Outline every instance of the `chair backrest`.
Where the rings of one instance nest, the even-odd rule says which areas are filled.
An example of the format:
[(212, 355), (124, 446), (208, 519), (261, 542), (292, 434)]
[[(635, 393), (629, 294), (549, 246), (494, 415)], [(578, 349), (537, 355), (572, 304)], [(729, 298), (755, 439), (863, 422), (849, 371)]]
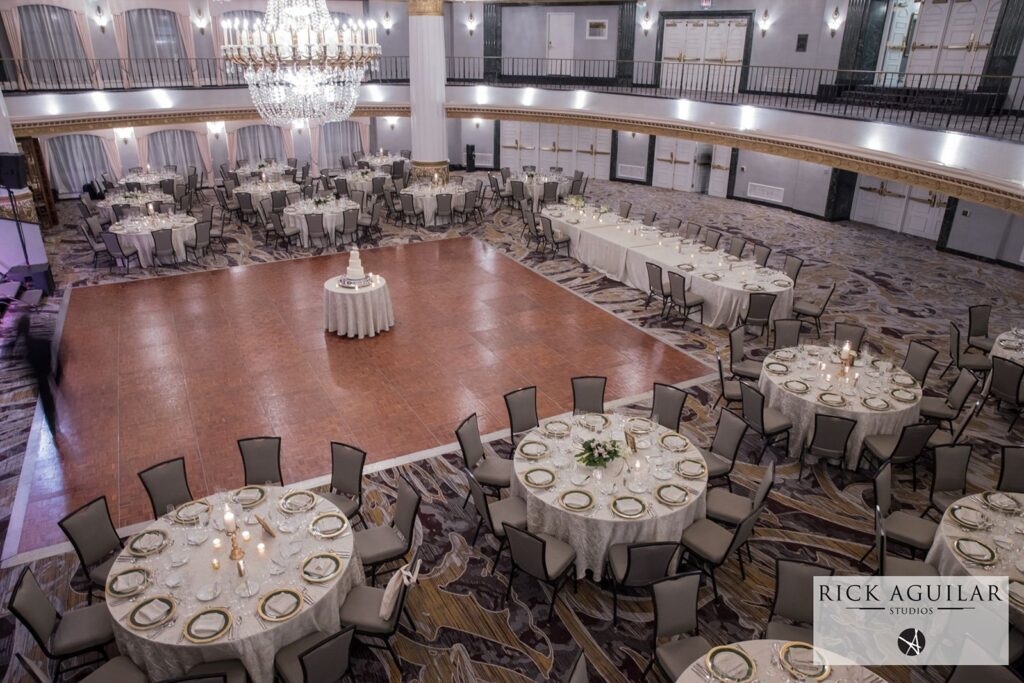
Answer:
[(349, 194), (351, 201), (355, 202), (359, 207), (361, 210), (365, 203), (365, 191), (361, 190), (351, 190)]
[(268, 482), (279, 485), (283, 484), (283, 480), (280, 467), (280, 437), (263, 436), (241, 439), (237, 442), (242, 457), (244, 473), (244, 480), (246, 485), (262, 485)]
[(957, 491), (966, 492), (968, 466), (972, 453), (972, 447), (968, 445), (949, 445), (935, 448), (934, 453), (934, 463), (931, 493)]
[(674, 431), (678, 430), (682, 412), (687, 398), (689, 394), (684, 390), (669, 384), (654, 383), (651, 419), (661, 426)]
[(863, 340), (866, 333), (866, 327), (861, 325), (844, 322), (836, 322), (834, 330), (834, 345), (841, 349), (847, 342), (853, 351), (859, 351), (863, 343)]
[(776, 319), (774, 322), (774, 349), (778, 349), (799, 346), (802, 327), (802, 321), (795, 319)]
[(668, 272), (669, 292), (672, 300), (679, 305), (687, 306), (687, 289), (686, 278), (681, 274), (671, 270)]
[(154, 249), (157, 253), (170, 254), (174, 254), (174, 246), (172, 238), (172, 231), (168, 228), (155, 230), (150, 233), (154, 243)]
[(740, 381), (740, 387), (741, 391), (743, 416), (748, 425), (759, 433), (764, 433), (763, 417), (764, 401), (765, 403), (764, 395), (755, 387), (750, 383), (746, 381)]
[(550, 218), (543, 215), (540, 218), (545, 237), (551, 245), (555, 245), (556, 240)]
[(1009, 359), (998, 356), (992, 356), (992, 367), (989, 391), (990, 395), (1000, 400), (1010, 402), (1013, 406), (1021, 403), (1022, 383), (1024, 379), (1024, 366)]
[(795, 283), (802, 268), (803, 260), (797, 257), (788, 254), (785, 255), (784, 268), (784, 273)]
[(343, 213), (342, 233), (348, 235), (358, 233), (358, 227), (359, 209), (357, 208), (346, 209)]
[(88, 227), (81, 225), (79, 227), (80, 231), (87, 241), (93, 251), (102, 251), (101, 247), (101, 243), (96, 240)]
[(891, 461), (885, 461), (880, 465), (873, 478), (873, 485), (876, 509), (878, 509), (883, 520), (889, 515), (891, 509), (892, 493), (892, 465)]
[(647, 272), (649, 286), (649, 290), (662, 296), (665, 292), (663, 274), (663, 270), (661, 266), (648, 260), (645, 264)]
[(642, 542), (630, 544), (627, 548), (627, 564), (622, 583), (627, 586), (639, 586), (648, 585), (667, 576), (673, 559), (679, 547), (678, 543), (672, 542)]
[(165, 194), (170, 195), (174, 194), (175, 183), (174, 179), (165, 179), (160, 181), (160, 185), (161, 191)]
[(607, 378), (602, 376), (578, 376), (571, 379), (573, 397), (574, 413), (604, 413), (604, 397)]
[(773, 293), (763, 292), (756, 292), (750, 294), (747, 314), (745, 320), (752, 322), (765, 322), (769, 321), (772, 309), (776, 300), (777, 295)]
[(326, 683), (337, 680), (348, 671), (350, 651), (355, 632), (355, 626), (350, 626), (334, 634), (330, 635), (299, 655), (299, 660), (303, 674), (303, 683)]
[(878, 558), (879, 566), (878, 574), (882, 576), (886, 576), (886, 565), (885, 561), (887, 550), (887, 540), (884, 525), (884, 518), (878, 505), (874, 507), (875, 527), (875, 551)]
[(211, 226), (211, 221), (200, 221), (195, 224), (194, 228), (196, 236), (196, 247), (204, 247), (208, 246), (210, 242)]
[(571, 670), (567, 679), (567, 683), (589, 683), (589, 678), (587, 668), (587, 661), (582, 649), (581, 649)]
[(349, 196), (350, 192), (348, 181), (346, 178), (338, 178), (335, 182), (335, 196), (339, 198)]
[(678, 231), (682, 223), (681, 219), (674, 217), (670, 217), (663, 219), (667, 230), (674, 233)]
[(772, 616), (778, 615), (798, 623), (812, 624), (814, 611), (814, 578), (819, 577), (829, 577), (835, 575), (835, 569), (823, 565), (791, 559), (776, 558), (776, 583), (772, 611)]
[(522, 165), (522, 169), (523, 173), (531, 173), (536, 171), (536, 166), (534, 165)]
[(754, 245), (754, 255), (756, 264), (763, 267), (765, 266), (772, 251), (772, 249), (765, 245)]
[(19, 652), (14, 655), (32, 683), (52, 683), (52, 679), (49, 675), (47, 671), (35, 662), (27, 659)]
[(727, 552), (723, 557), (723, 561), (730, 555), (743, 545), (749, 539), (758, 520), (764, 509), (764, 506), (760, 506), (751, 511), (746, 518), (741, 521), (735, 530)]
[(102, 226), (98, 217), (96, 216), (90, 216), (84, 219), (88, 228), (88, 229), (94, 239), (97, 240), (101, 239), (102, 230)]
[(694, 632), (698, 627), (697, 606), (702, 575), (700, 571), (690, 571), (659, 580), (651, 586), (654, 609), (654, 639), (674, 636)]
[(308, 234), (310, 238), (323, 238), (326, 234), (324, 228), (324, 217), (322, 213), (311, 213), (305, 214), (305, 218)]
[(471, 471), (466, 470), (467, 481), (473, 501), (478, 513), (484, 522), (488, 530), (495, 534), (495, 529), (491, 515), (488, 501), (484, 492), (480, 484)]
[(558, 199), (558, 181), (549, 181), (544, 183), (543, 190), (543, 200), (545, 203), (552, 204), (557, 203)]
[(400, 199), (403, 213), (407, 215), (413, 215), (416, 213), (413, 195), (409, 193), (400, 193)]
[(528, 386), (507, 393), (504, 397), (509, 417), (510, 428), (513, 435), (522, 433), (539, 426), (536, 401), (536, 386)]
[(350, 445), (338, 442), (331, 442), (331, 456), (332, 460), (331, 481), (331, 489), (341, 493), (361, 500), (362, 478), (366, 455), (366, 451)]
[(729, 332), (730, 347), (730, 369), (732, 365), (743, 361), (745, 357), (744, 345), (745, 339), (745, 329), (743, 325), (739, 325)]
[(1024, 493), (1024, 446), (1003, 446), (1001, 450), (1001, 463), (999, 480), (997, 486), (997, 490), (1007, 492)]
[(463, 211), (469, 211), (476, 205), (477, 201), (478, 191), (475, 189), (471, 190), (468, 190), (465, 194), (463, 202)]
[(992, 309), (991, 305), (982, 304), (969, 307), (969, 320), (968, 337), (988, 337), (989, 323)]
[(917, 423), (903, 426), (899, 439), (891, 457), (897, 463), (910, 461), (917, 457), (923, 450), (931, 437), (938, 427), (935, 423)]
[(704, 244), (712, 248), (717, 248), (720, 242), (722, 235), (720, 231), (711, 229), (705, 230)]
[(114, 552), (120, 551), (122, 544), (111, 519), (107, 500), (105, 496), (100, 496), (85, 504), (60, 520), (58, 524), (73, 546), (84, 568), (89, 569), (101, 563)]
[(741, 417), (731, 410), (723, 409), (720, 414), (715, 436), (710, 447), (710, 452), (734, 463), (738, 454), (739, 449), (748, 428), (746, 424)]
[(500, 174), (502, 178), (502, 183), (505, 184), (507, 183), (511, 175), (511, 169), (508, 167), (502, 167), (500, 170)]
[(480, 434), (477, 414), (473, 413), (462, 422), (455, 431), (462, 452), (465, 465), (471, 471), (476, 467), (479, 461), (486, 456)]
[(140, 471), (138, 475), (150, 498), (155, 518), (158, 518), (173, 509), (193, 499), (193, 497), (187, 482), (185, 460), (182, 456), (162, 462)]
[(697, 224), (692, 222), (688, 222), (684, 232), (684, 238), (692, 240), (697, 238), (702, 228), (701, 224)]
[(737, 257), (741, 257), (747, 243), (744, 238), (735, 235), (731, 237), (728, 252), (728, 254)]
[(252, 195), (248, 192), (240, 192), (235, 192), (234, 196), (238, 199), (240, 209), (244, 213), (249, 213), (255, 210), (252, 200)]
[(959, 329), (955, 322), (949, 321), (949, 352), (953, 365), (959, 368), (960, 364), (961, 334)]
[(371, 181), (371, 190), (373, 194), (378, 195), (383, 192), (385, 187), (386, 177), (380, 176), (374, 176)]
[(56, 628), (61, 616), (41, 587), (27, 564), (21, 571), (13, 589), (7, 608), (30, 632), (42, 650), (49, 655), (49, 640)]
[(962, 368), (959, 374), (948, 394), (946, 400), (947, 405), (958, 413), (963, 408), (978, 382), (977, 378), (968, 370)]
[(394, 529), (400, 533), (406, 542), (406, 551), (411, 546), (414, 529), (421, 501), (421, 497), (412, 484), (405, 476), (401, 476), (398, 483), (397, 499), (393, 525)]
[(771, 461), (766, 469), (761, 481), (756, 489), (752, 491), (750, 498), (752, 502), (752, 509), (756, 509), (763, 506), (774, 484), (775, 473), (776, 465), (775, 461)]
[(619, 208), (619, 213), (620, 217), (624, 218), (628, 218), (631, 211), (632, 203), (628, 201), (624, 200), (620, 201)]
[(519, 180), (512, 180), (511, 183), (512, 200), (518, 204), (526, 198), (524, 181)]
[(808, 450), (816, 456), (827, 458), (841, 458), (845, 455), (850, 437), (857, 424), (856, 420), (827, 414), (815, 413), (814, 434)]
[(107, 231), (102, 233), (101, 232), (101, 237), (109, 253), (116, 258), (123, 258), (124, 254), (119, 241), (117, 234)]
[(574, 196), (579, 195), (581, 191), (583, 179), (581, 178), (577, 178), (571, 181), (571, 186), (569, 191), (569, 195)]
[(903, 370), (916, 379), (919, 383), (924, 384), (929, 370), (938, 352), (929, 345), (913, 340), (909, 343), (906, 356), (902, 365)]
[(649, 226), (653, 225), (655, 221), (657, 216), (657, 212), (653, 209), (647, 209), (644, 213), (642, 220), (642, 224)]
[(503, 522), (504, 530), (508, 541), (513, 563), (517, 567), (535, 578), (546, 581), (550, 580), (545, 559), (546, 542), (541, 538), (522, 528)]

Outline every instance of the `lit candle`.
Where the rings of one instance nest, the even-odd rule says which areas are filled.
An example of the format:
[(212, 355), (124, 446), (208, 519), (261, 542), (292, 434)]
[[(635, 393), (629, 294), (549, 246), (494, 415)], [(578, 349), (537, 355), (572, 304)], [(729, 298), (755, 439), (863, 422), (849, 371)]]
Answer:
[(212, 568), (215, 570), (219, 570), (220, 566), (220, 562), (218, 558), (214, 557), (216, 558), (212, 558), (211, 565), (212, 563)]
[(147, 163), (146, 166), (146, 171), (147, 173), (150, 172), (150, 164)]
[(261, 542), (257, 544), (257, 552), (260, 557), (263, 557), (265, 554), (265, 550), (266, 548), (265, 543)]
[(237, 571), (239, 576), (245, 576), (245, 569), (244, 560), (237, 560)]
[(214, 538), (212, 542), (212, 546), (214, 550), (219, 550), (222, 546), (222, 542), (220, 538), (218, 537), (219, 538)]
[(251, 536), (249, 531), (247, 530), (243, 530), (241, 534), (242, 540), (247, 542), (248, 541), (249, 541)]
[(234, 533), (236, 529), (236, 525), (235, 518), (234, 514), (228, 509), (224, 514), (223, 518), (225, 529), (228, 533)]

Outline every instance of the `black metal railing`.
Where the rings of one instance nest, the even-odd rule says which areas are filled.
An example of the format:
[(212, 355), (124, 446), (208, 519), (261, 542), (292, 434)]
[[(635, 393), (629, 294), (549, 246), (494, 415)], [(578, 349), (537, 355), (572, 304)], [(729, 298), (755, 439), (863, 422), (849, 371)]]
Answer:
[[(743, 104), (854, 119), (880, 121), (925, 128), (957, 131), (1016, 141), (1024, 141), (1024, 77), (998, 77), (963, 74), (915, 74), (678, 61), (634, 61), (491, 57), (448, 57), (446, 80), (451, 85), (469, 84), (556, 89), (585, 89), (603, 92), (727, 104)], [(180, 88), (244, 87), (243, 70), (216, 58), (187, 59), (0, 60), (0, 87), (6, 92), (125, 90), (157, 87)], [(385, 56), (366, 76), (367, 83), (408, 83), (409, 57)]]

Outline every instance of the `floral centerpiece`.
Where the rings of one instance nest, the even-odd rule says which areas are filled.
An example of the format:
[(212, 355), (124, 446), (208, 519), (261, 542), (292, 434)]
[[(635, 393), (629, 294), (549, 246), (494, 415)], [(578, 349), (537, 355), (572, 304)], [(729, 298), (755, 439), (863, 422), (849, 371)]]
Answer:
[(313, 207), (320, 207), (331, 203), (333, 200), (328, 197), (324, 197), (318, 196), (313, 198)]
[(535, 172), (529, 170), (526, 174), (528, 181), (532, 183), (534, 180), (535, 176)]
[(609, 212), (609, 208), (608, 205), (601, 205), (600, 208), (599, 212), (600, 214), (604, 214)]
[(587, 467), (604, 468), (617, 459), (625, 457), (618, 441), (612, 440), (602, 441), (595, 439), (590, 439), (582, 443), (582, 451), (576, 455), (576, 460)]
[(125, 201), (130, 202), (135, 200), (141, 198), (141, 193), (133, 192), (127, 192), (122, 195), (122, 199)]
[(581, 195), (572, 195), (566, 198), (565, 203), (571, 207), (578, 210), (584, 208), (585, 204), (585, 198)]
[(266, 164), (261, 162), (261, 163), (258, 164), (257, 168), (259, 169), (263, 169), (267, 167), (267, 165)]

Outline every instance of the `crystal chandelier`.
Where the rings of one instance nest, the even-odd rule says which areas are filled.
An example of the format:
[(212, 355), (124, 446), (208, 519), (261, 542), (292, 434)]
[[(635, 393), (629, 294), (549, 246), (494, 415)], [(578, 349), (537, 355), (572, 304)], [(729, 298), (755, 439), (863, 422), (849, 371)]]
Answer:
[(325, 0), (268, 0), (264, 20), (250, 26), (248, 21), (228, 20), (223, 23), (223, 56), (230, 63), (240, 67), (254, 103), (262, 118), (273, 125), (287, 125), (297, 119), (308, 119), (311, 124), (345, 120), (352, 114), (358, 100), (359, 88), (367, 69), (375, 67), (382, 50), (376, 38), (376, 22), (350, 21), (344, 24), (330, 17)]

